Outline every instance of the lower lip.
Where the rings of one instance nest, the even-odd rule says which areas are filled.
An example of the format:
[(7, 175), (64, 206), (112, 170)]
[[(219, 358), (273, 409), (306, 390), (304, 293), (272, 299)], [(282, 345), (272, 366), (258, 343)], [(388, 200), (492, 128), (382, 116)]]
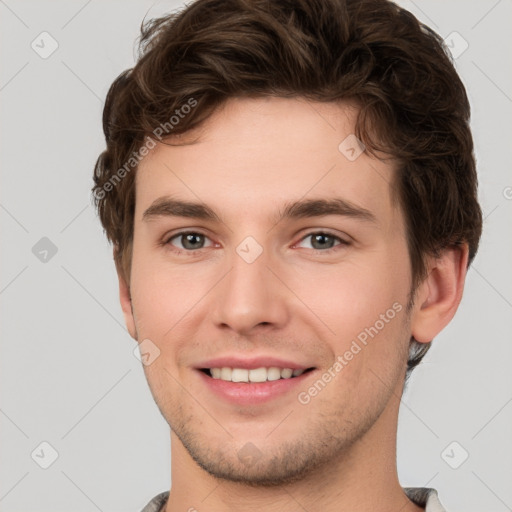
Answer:
[(297, 388), (315, 370), (311, 370), (297, 377), (259, 383), (243, 383), (225, 381), (221, 379), (215, 379), (198, 370), (200, 377), (212, 392), (228, 401), (238, 405), (252, 405), (261, 404), (286, 394)]

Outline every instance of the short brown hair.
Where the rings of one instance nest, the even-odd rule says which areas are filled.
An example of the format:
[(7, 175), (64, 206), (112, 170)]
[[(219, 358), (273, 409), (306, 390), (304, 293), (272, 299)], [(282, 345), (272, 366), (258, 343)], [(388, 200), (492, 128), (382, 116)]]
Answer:
[[(120, 75), (110, 87), (103, 112), (103, 126), (107, 147), (95, 163), (93, 191), (97, 209), (108, 239), (115, 245), (115, 262), (129, 281), (135, 204), (135, 174), (138, 152), (149, 139), (154, 140), (156, 127), (166, 127), (169, 135), (180, 134), (198, 126), (230, 97), (300, 97), (323, 102), (353, 100), (360, 106), (355, 132), (371, 154), (383, 151), (399, 162), (394, 181), (396, 194), (405, 216), (414, 290), (425, 276), (425, 257), (452, 245), (468, 243), (470, 264), (476, 254), (482, 227), (482, 214), (477, 198), (477, 179), (472, 137), (469, 125), (470, 108), (466, 92), (440, 37), (406, 10), (386, 0), (197, 0), (179, 12), (142, 22), (138, 64)], [(412, 338), (407, 374), (421, 361), (431, 344), (419, 344)], [(195, 104), (176, 124), (171, 121), (191, 99)]]

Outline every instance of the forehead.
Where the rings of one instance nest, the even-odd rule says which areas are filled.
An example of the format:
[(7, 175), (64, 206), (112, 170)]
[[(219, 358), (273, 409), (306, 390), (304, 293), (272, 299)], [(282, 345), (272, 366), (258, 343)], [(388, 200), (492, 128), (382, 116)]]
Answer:
[(165, 196), (173, 196), (185, 200), (207, 204), (222, 217), (240, 219), (245, 216), (254, 220), (266, 218), (271, 219), (284, 204), (307, 198), (342, 198), (355, 205), (372, 212), (382, 222), (391, 222), (395, 212), (391, 192), (393, 164), (368, 157), (364, 152), (357, 157), (360, 149), (354, 134), (357, 108), (347, 103), (317, 103), (303, 99), (260, 98), (256, 99), (230, 99), (200, 127), (168, 142), (173, 145), (159, 144), (140, 162), (136, 177), (136, 218), (141, 219), (143, 212), (155, 201)]

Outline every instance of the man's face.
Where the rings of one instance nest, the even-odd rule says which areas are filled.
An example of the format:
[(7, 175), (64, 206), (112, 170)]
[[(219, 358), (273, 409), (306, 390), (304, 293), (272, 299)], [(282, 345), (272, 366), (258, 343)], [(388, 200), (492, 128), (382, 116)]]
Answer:
[[(395, 394), (401, 392), (411, 331), (406, 311), (412, 281), (402, 213), (392, 199), (392, 164), (371, 159), (365, 152), (356, 158), (359, 149), (352, 138), (341, 144), (354, 130), (355, 110), (347, 105), (310, 103), (300, 99), (230, 99), (197, 133), (197, 142), (186, 145), (158, 145), (142, 162), (137, 172), (134, 235), (130, 288), (134, 323), (130, 328), (140, 342), (157, 346), (161, 354), (144, 369), (155, 401), (177, 437), (199, 465), (215, 476), (257, 484), (282, 483), (298, 478), (346, 451), (375, 424)], [(295, 202), (339, 199), (347, 203), (336, 213), (294, 215), (297, 208), (279, 220), (286, 207)], [(165, 200), (206, 204), (220, 220), (169, 214), (175, 211)], [(307, 371), (296, 377), (262, 382), (228, 382), (223, 378), (260, 380), (289, 374), (285, 368)], [(215, 370), (215, 379), (208, 370), (212, 367), (237, 369)]]

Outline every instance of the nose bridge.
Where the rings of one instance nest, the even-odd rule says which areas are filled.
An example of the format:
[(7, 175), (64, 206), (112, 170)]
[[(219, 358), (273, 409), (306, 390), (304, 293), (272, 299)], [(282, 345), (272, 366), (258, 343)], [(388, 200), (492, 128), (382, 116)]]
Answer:
[(275, 326), (282, 326), (287, 318), (287, 313), (285, 291), (283, 286), (268, 267), (272, 266), (270, 251), (266, 249), (252, 237), (247, 237), (237, 246), (229, 259), (230, 270), (217, 289), (215, 296), (214, 322), (219, 326), (227, 326), (240, 333), (247, 333), (253, 328), (260, 324), (271, 324)]

